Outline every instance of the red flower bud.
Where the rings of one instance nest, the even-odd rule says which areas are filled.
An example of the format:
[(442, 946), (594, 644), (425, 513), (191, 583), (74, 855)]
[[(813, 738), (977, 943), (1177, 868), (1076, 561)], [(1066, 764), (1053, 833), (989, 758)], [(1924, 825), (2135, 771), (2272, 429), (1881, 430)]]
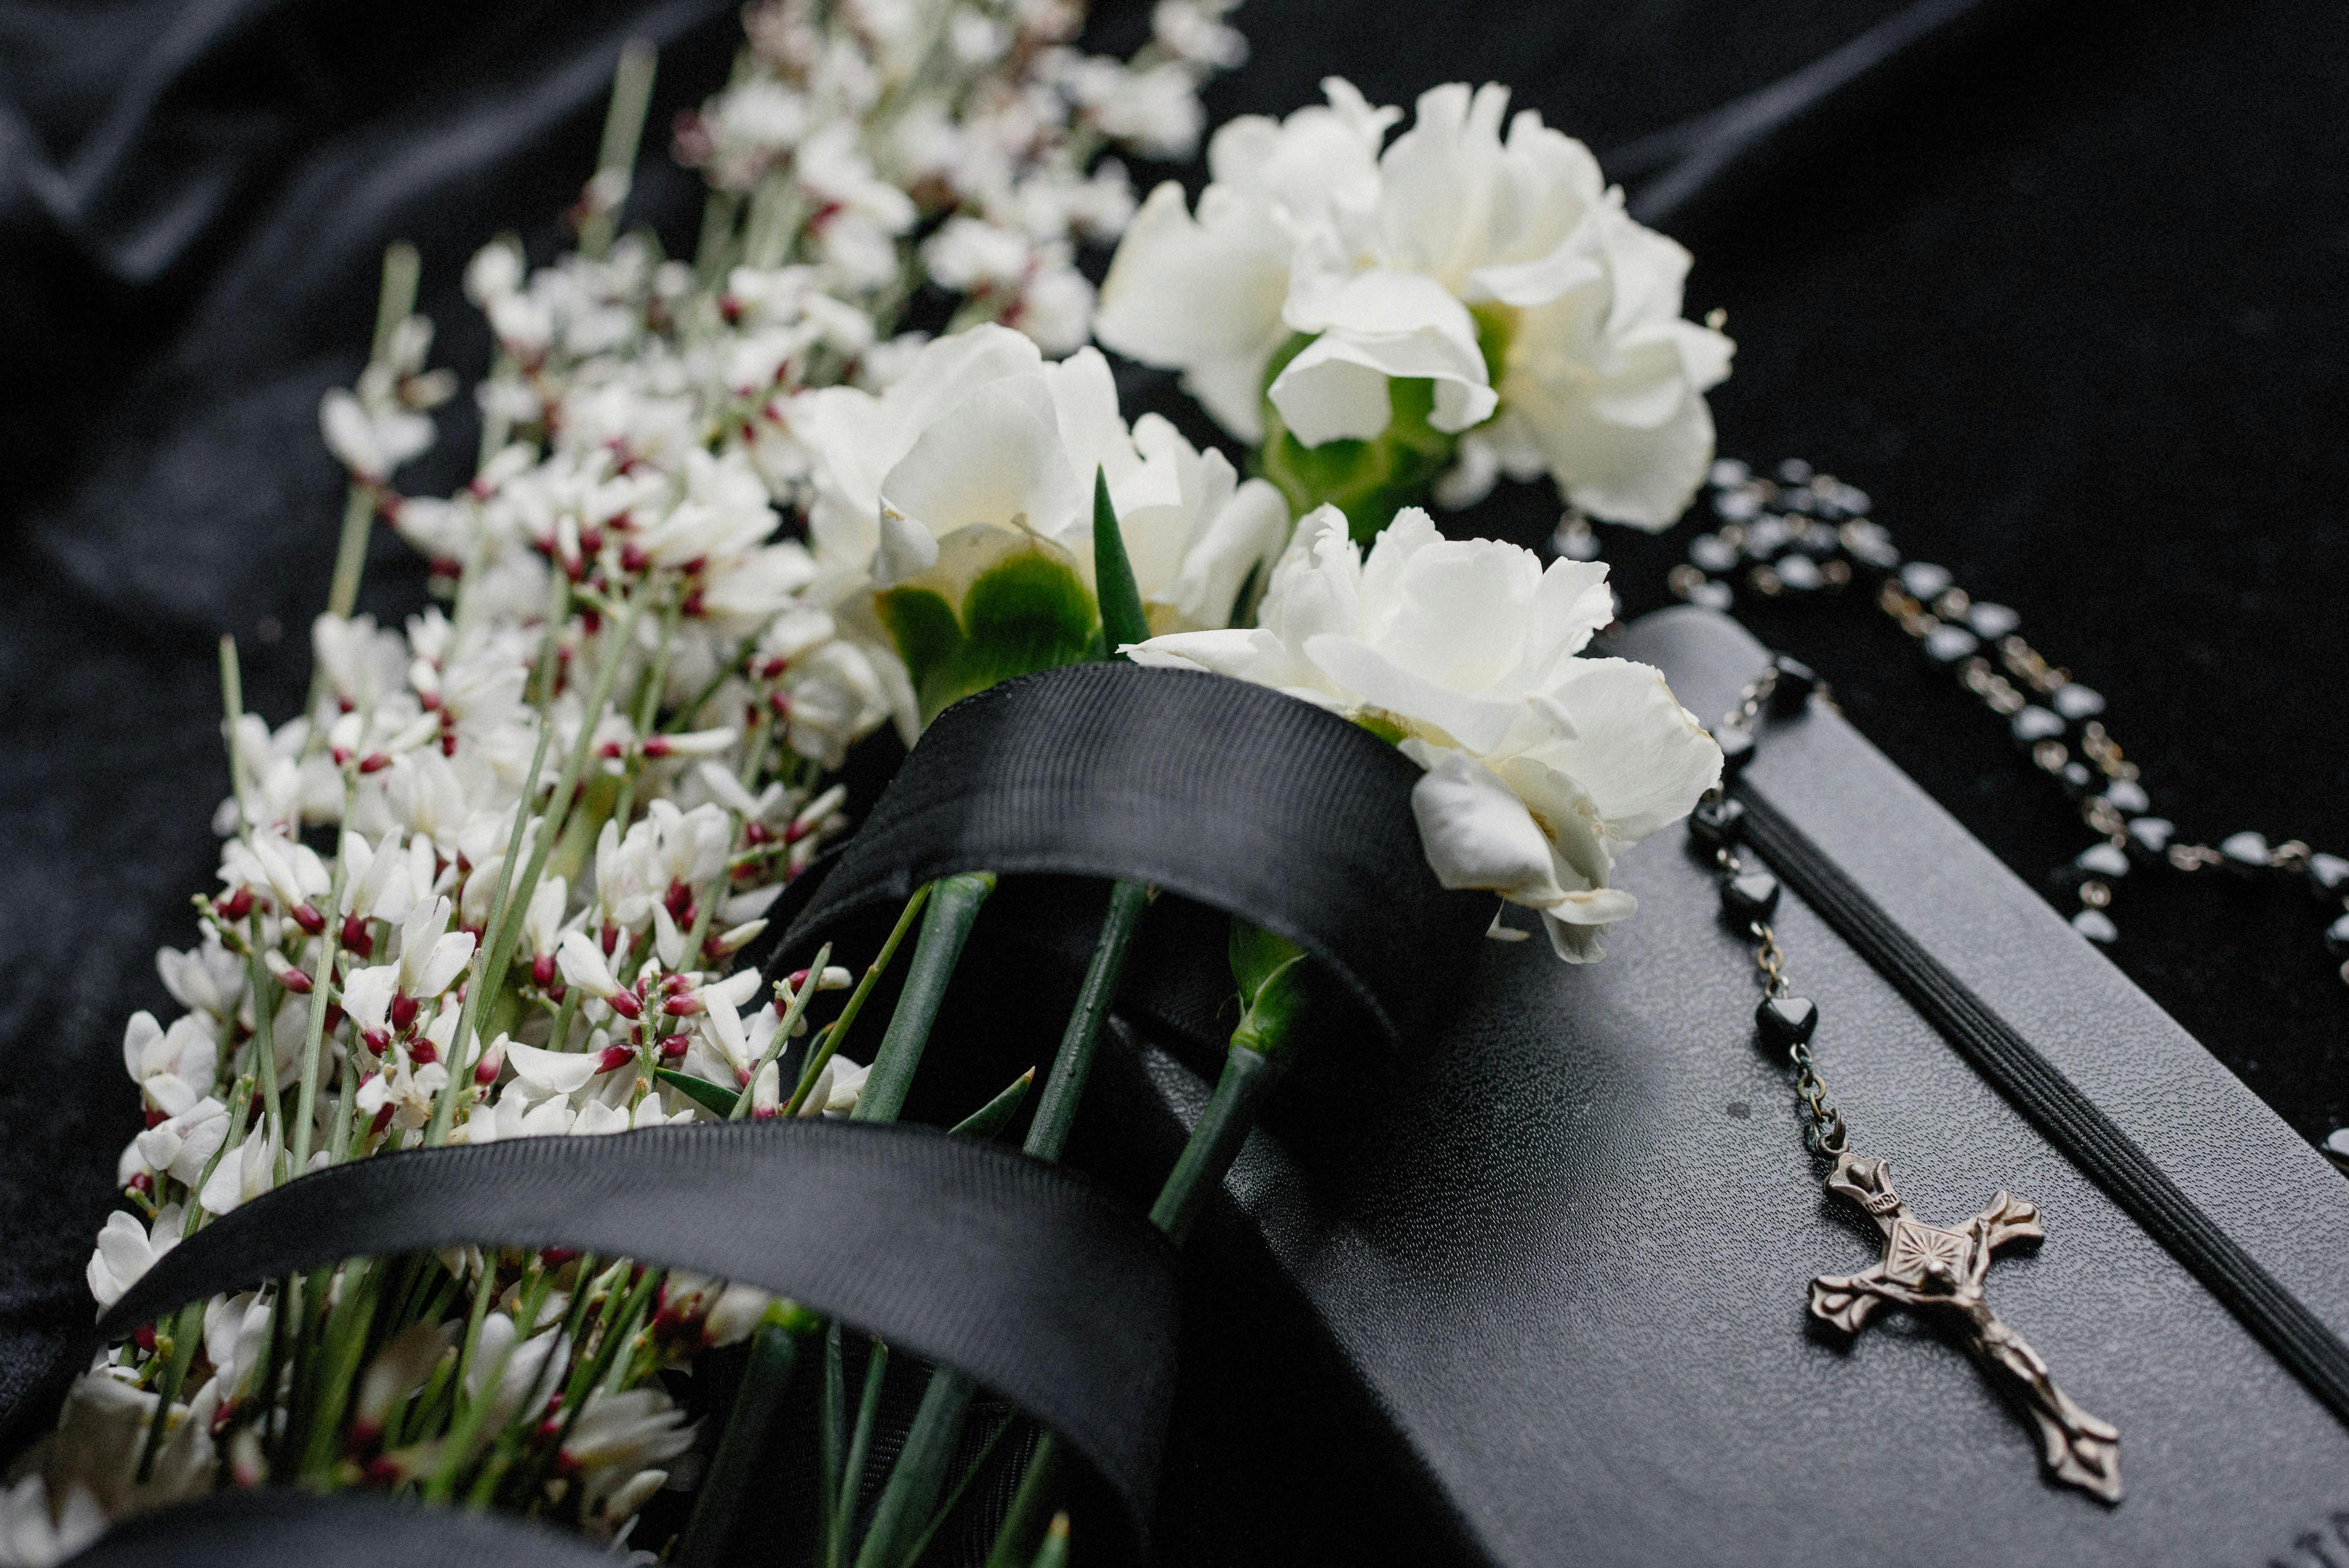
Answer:
[(314, 983), (310, 976), (304, 971), (290, 966), (279, 973), (278, 978), (284, 988), (294, 994), (309, 995), (314, 990)]
[(752, 821), (746, 824), (744, 829), (744, 840), (747, 845), (757, 846), (769, 842), (772, 836), (772, 831), (762, 822)]
[(254, 897), (250, 888), (237, 887), (226, 898), (216, 903), (215, 909), (222, 918), (231, 920), (243, 920), (250, 912), (254, 904)]
[(370, 1126), (369, 1136), (380, 1135), (389, 1124), (396, 1108), (388, 1102), (376, 1114)]
[(472, 1074), (475, 1083), (484, 1087), (494, 1082), (500, 1069), (496, 1061), (486, 1056), (475, 1064)]
[(533, 959), (531, 969), (533, 982), (543, 989), (552, 985), (558, 971), (554, 956), (550, 953), (542, 953)]
[(165, 1113), (157, 1107), (150, 1106), (144, 1110), (144, 1127), (150, 1130), (168, 1119)]
[(670, 1034), (660, 1042), (660, 1054), (665, 1060), (673, 1063), (682, 1060), (689, 1045), (688, 1036), (682, 1033)]
[(596, 1071), (599, 1075), (612, 1072), (630, 1064), (635, 1058), (635, 1053), (631, 1048), (624, 1045), (614, 1045), (606, 1048), (600, 1055)]
[(323, 932), (326, 922), (325, 916), (309, 902), (305, 901), (293, 908), (289, 914), (305, 933), (315, 936)]
[(632, 992), (623, 991), (615, 993), (609, 1000), (609, 1004), (614, 1012), (620, 1016), (631, 1021), (638, 1020), (642, 1014), (642, 1004)]
[(642, 753), (646, 758), (656, 760), (669, 756), (672, 748), (667, 736), (655, 735), (646, 740), (642, 747)]
[(156, 1328), (150, 1324), (140, 1324), (134, 1334), (134, 1340), (143, 1352), (151, 1355), (155, 1353), (157, 1346)]
[(438, 1061), (438, 1046), (428, 1037), (419, 1037), (409, 1047), (410, 1061), (417, 1065), (427, 1065)]
[(389, 764), (390, 759), (388, 755), (380, 752), (368, 754), (358, 763), (358, 772), (363, 774), (370, 774), (379, 771)]
[(148, 1172), (142, 1170), (132, 1177), (126, 1189), (129, 1191), (151, 1196), (154, 1185), (151, 1175)]
[(639, 545), (633, 542), (623, 545), (620, 560), (623, 569), (632, 573), (643, 571), (649, 563), (649, 557)]
[(374, 942), (368, 928), (368, 922), (356, 913), (346, 917), (341, 930), (341, 943), (344, 948), (362, 959), (372, 957)]
[(388, 1017), (394, 1031), (405, 1031), (412, 1024), (418, 1013), (419, 1005), (416, 1000), (404, 993), (395, 993), (388, 1005)]

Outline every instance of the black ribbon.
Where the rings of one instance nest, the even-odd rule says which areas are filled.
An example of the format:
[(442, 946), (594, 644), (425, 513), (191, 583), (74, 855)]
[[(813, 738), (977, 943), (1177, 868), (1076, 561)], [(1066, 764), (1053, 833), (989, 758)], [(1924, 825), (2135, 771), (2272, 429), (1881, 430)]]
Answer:
[(386, 1155), (309, 1174), (237, 1209), (163, 1255), (100, 1320), (98, 1334), (110, 1342), (187, 1303), (343, 1260), (474, 1244), (571, 1248), (689, 1269), (781, 1294), (974, 1379), (1050, 1426), (1102, 1475), (1138, 1535), (1148, 1519), (1174, 1380), (1178, 1302), (1174, 1250), (1143, 1218), (1084, 1178), (1014, 1152), (925, 1128), (808, 1120), (667, 1127), (607, 1137), (546, 1137)]
[(217, 1568), (227, 1563), (244, 1568), (413, 1568), (419, 1563), (494, 1564), (505, 1568), (610, 1568), (617, 1561), (609, 1551), (572, 1534), (506, 1515), (406, 1503), (366, 1493), (317, 1494), (289, 1489), (214, 1494), (140, 1514), (114, 1526), (95, 1544), (69, 1560), (69, 1568)]
[[(1424, 1022), (1492, 914), (1489, 897), (1443, 889), (1426, 863), (1409, 797), (1422, 771), (1392, 746), (1339, 716), (1268, 689), (1204, 673), (1104, 662), (1061, 668), (999, 685), (950, 707), (935, 721), (863, 824), (820, 879), (811, 875), (778, 913), (789, 922), (777, 961), (798, 961), (849, 924), (897, 909), (918, 885), (967, 870), (1141, 881), (1211, 910), (1241, 917), (1302, 946), (1392, 1041)], [(1185, 953), (1143, 952), (1126, 993), (1128, 1008), (1192, 1022), (1231, 995), (1220, 920), (1157, 917), (1144, 948), (1163, 948), (1172, 929)], [(1092, 933), (1071, 941), (1030, 930), (1031, 940), (1083, 953)], [(1030, 907), (1022, 921), (1050, 921), (1051, 910)]]

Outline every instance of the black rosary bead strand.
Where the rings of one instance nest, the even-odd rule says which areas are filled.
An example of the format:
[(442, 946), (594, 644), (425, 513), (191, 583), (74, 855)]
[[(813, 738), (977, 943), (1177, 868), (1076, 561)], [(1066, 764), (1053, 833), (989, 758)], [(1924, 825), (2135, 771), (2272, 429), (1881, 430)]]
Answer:
[[(2073, 799), (2098, 841), (2053, 874), (2051, 880), (2074, 903), (2073, 927), (2099, 944), (2115, 942), (2121, 932), (2109, 912), (2117, 887), (2135, 867), (2186, 873), (2215, 867), (2246, 878), (2301, 883), (2316, 897), (2327, 920), (2323, 939), (2349, 981), (2349, 857), (2316, 851), (2297, 839), (2272, 846), (2256, 831), (2234, 832), (2214, 846), (2183, 841), (2171, 820), (2156, 815), (2138, 772), (2105, 725), (2106, 698), (2048, 660), (2021, 635), (2022, 616), (2011, 607), (1974, 598), (1939, 564), (1905, 559), (1886, 530), (1868, 515), (1872, 504), (1867, 493), (1796, 459), (1783, 462), (1766, 477), (1736, 460), (1723, 459), (1710, 472), (1711, 502), (1717, 526), (1691, 539), (1686, 558), (1667, 578), (1674, 593), (1686, 601), (1728, 611), (1742, 591), (1777, 600), (1862, 587), (1933, 664), (1947, 670), (2007, 723), (2019, 750)], [(1815, 677), (1783, 657), (1777, 663), (1779, 700), (1800, 707)], [(1721, 733), (1728, 777), (1750, 757), (1754, 739), (1746, 729), (1724, 726)]]
[(1785, 973), (1785, 958), (1771, 924), (1783, 890), (1777, 878), (1765, 869), (1747, 864), (1738, 851), (1744, 839), (1745, 808), (1723, 792), (1754, 751), (1754, 723), (1764, 711), (1780, 717), (1795, 715), (1823, 689), (1815, 673), (1795, 660), (1781, 657), (1742, 692), (1740, 702), (1712, 732), (1724, 753), (1723, 782), (1692, 811), (1689, 820), (1692, 839), (1708, 854), (1720, 877), (1718, 888), (1724, 920), (1755, 944), (1755, 961), (1764, 987), (1755, 1012), (1755, 1025), (1766, 1045), (1784, 1053), (1795, 1070), (1797, 1095), (1805, 1111), (1805, 1142), (1814, 1154), (1831, 1159), (1845, 1153), (1848, 1132), (1816, 1069), (1809, 1044), (1820, 1017), (1815, 1002), (1791, 993)]

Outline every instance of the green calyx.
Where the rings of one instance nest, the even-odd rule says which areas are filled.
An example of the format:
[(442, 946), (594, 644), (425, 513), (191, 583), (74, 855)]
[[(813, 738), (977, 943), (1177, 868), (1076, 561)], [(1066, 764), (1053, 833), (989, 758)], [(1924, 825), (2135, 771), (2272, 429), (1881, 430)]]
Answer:
[(1093, 595), (1066, 559), (1040, 548), (1024, 548), (1006, 556), (975, 576), (957, 606), (934, 587), (912, 584), (876, 594), (875, 609), (906, 665), (925, 725), (949, 704), (1002, 680), (1092, 658), (1098, 644), (1099, 615)]
[[(1298, 519), (1321, 504), (1335, 504), (1348, 519), (1350, 534), (1359, 544), (1372, 541), (1402, 507), (1424, 504), (1436, 480), (1453, 462), (1460, 436), (1432, 428), (1435, 384), (1427, 379), (1397, 379), (1388, 383), (1392, 414), (1386, 430), (1371, 440), (1340, 439), (1308, 448), (1291, 433), (1268, 395), (1262, 400), (1265, 435), (1252, 460), (1255, 471), (1279, 489)], [(1493, 385), (1500, 384), (1518, 312), (1495, 301), (1470, 306), (1480, 350)], [(1269, 360), (1263, 382), (1265, 392), (1294, 357), (1314, 340), (1311, 334), (1294, 334)]]
[(1309, 956), (1298, 944), (1237, 917), (1231, 922), (1227, 957), (1242, 1005), (1242, 1016), (1229, 1041), (1232, 1048), (1247, 1048), (1271, 1060), (1282, 1060), (1301, 1039), (1304, 1019), (1311, 1002)]

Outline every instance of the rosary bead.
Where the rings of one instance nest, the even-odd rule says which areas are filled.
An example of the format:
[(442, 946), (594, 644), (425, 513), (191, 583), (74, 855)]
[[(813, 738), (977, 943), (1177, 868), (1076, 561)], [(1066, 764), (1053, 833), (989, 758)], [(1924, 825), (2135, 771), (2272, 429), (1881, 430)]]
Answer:
[(2313, 890), (2320, 899), (2328, 901), (2349, 893), (2349, 858), (2320, 852), (2310, 855), (2306, 871)]
[(1771, 711), (1782, 718), (1800, 713), (1817, 686), (1819, 679), (1810, 667), (1786, 655), (1774, 656), (1773, 664), (1776, 678), (1769, 700)]
[(1952, 585), (1953, 577), (1947, 568), (1930, 563), (1912, 561), (1900, 570), (1899, 579), (1904, 591), (1921, 602), (1929, 604), (1937, 598)]
[(1690, 562), (1708, 574), (1721, 574), (1733, 570), (1740, 559), (1740, 552), (1718, 535), (1708, 533), (1698, 535), (1691, 541), (1688, 553)]
[(2096, 691), (2077, 682), (2070, 682), (2055, 690), (2051, 698), (2052, 707), (2065, 720), (2075, 722), (2095, 717), (2104, 711), (2106, 705), (2105, 699)]
[(1791, 997), (1765, 997), (1758, 1006), (1755, 1014), (1757, 1025), (1766, 1042), (1774, 1047), (1785, 1048), (1806, 1043), (1813, 1037), (1819, 1017), (1816, 1005), (1806, 998)]
[(1744, 547), (1745, 556), (1756, 562), (1767, 562), (1784, 550), (1792, 539), (1791, 529), (1782, 517), (1765, 514), (1755, 519), (1748, 526)]
[(1727, 585), (1718, 581), (1709, 579), (1692, 586), (1684, 596), (1686, 601), (1698, 607), (1720, 612), (1727, 611), (1733, 601), (1733, 593)]
[(1781, 557), (1774, 568), (1784, 588), (1799, 593), (1814, 592), (1821, 587), (1824, 580), (1817, 566), (1806, 554), (1792, 553)]
[(2019, 613), (2010, 607), (1996, 603), (1977, 603), (1971, 606), (1966, 618), (1969, 627), (1984, 640), (1994, 642), (2017, 629), (2022, 620)]
[(2218, 849), (2230, 869), (2246, 873), (2266, 869), (2270, 864), (2268, 844), (2262, 836), (2253, 831), (2246, 830), (2230, 835), (2220, 843)]
[(2329, 950), (2337, 958), (2349, 958), (2349, 914), (2345, 914), (2327, 928), (2323, 939)]
[(1751, 732), (1739, 728), (1724, 727), (1713, 735), (1723, 757), (1723, 778), (1724, 784), (1736, 776), (1751, 760), (1756, 746)]
[(1940, 665), (1953, 665), (1973, 655), (1980, 648), (1980, 640), (1970, 631), (1960, 626), (1943, 624), (1926, 633), (1922, 646), (1928, 657)]
[(2075, 799), (2084, 798), (2093, 791), (2097, 782), (2097, 776), (2084, 763), (2074, 760), (2064, 766), (2057, 776), (2067, 795)]
[(1767, 872), (1749, 872), (1724, 881), (1720, 888), (1723, 912), (1741, 927), (1770, 919), (1777, 906), (1781, 890), (1779, 881)]
[(2062, 736), (2065, 729), (2064, 722), (2048, 709), (2033, 705), (2020, 709), (2010, 722), (2011, 733), (2017, 743), (2027, 750), (2040, 742)]
[(1891, 571), (1900, 565), (1900, 556), (1887, 530), (1868, 519), (1861, 518), (1843, 524), (1837, 533), (1844, 550), (1855, 560), (1880, 571)]
[(1710, 796), (1700, 801), (1689, 815), (1690, 835), (1700, 843), (1715, 847), (1728, 847), (1742, 840), (1745, 826), (1745, 809), (1739, 802), (1724, 797)]
[(2087, 939), (2101, 945), (2108, 945), (2117, 940), (2119, 933), (2116, 926), (2101, 909), (2083, 909), (2072, 917), (2071, 923), (2075, 930)]
[(2142, 816), (2131, 820), (2127, 826), (2130, 852), (2148, 862), (2159, 861), (2164, 856), (2175, 834), (2175, 825), (2166, 818)]
[(2103, 842), (2092, 846), (2076, 856), (2072, 865), (2086, 876), (2108, 879), (2116, 879), (2126, 876), (2130, 868), (2129, 859), (2124, 851), (2108, 842)]
[(2147, 793), (2137, 781), (2124, 778), (2109, 780), (2102, 793), (2108, 805), (2125, 815), (2135, 815), (2149, 810), (2151, 803)]

